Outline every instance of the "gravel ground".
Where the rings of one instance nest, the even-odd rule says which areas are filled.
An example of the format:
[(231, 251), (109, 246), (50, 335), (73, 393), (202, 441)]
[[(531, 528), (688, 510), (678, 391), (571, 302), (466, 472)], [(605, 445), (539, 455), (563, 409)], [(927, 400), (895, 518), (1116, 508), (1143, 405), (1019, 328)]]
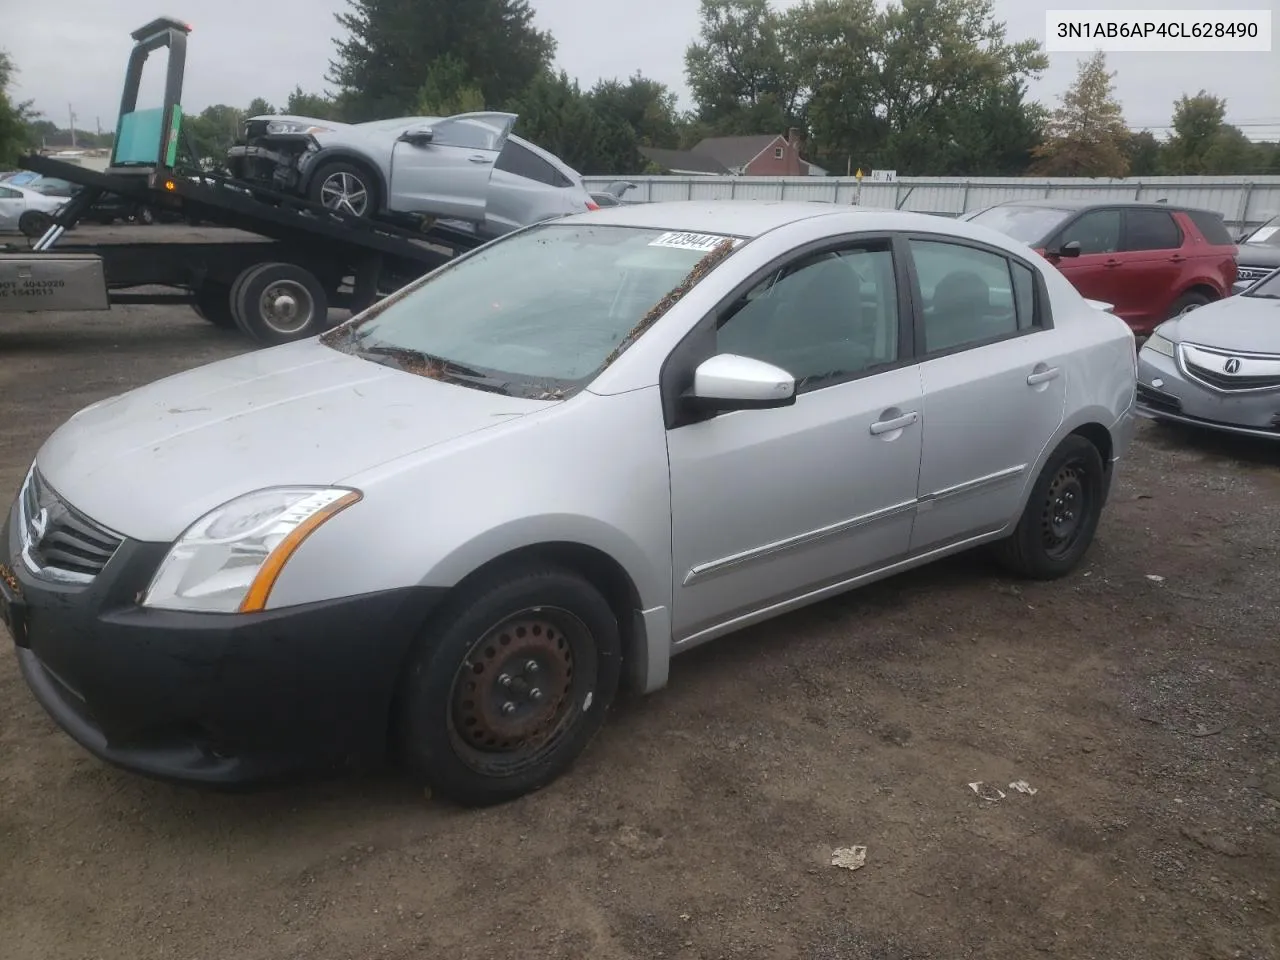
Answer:
[[(1019, 958), (1280, 958), (1280, 761), (1277, 545), (1280, 541), (1280, 448), (1143, 424), (1091, 553), (1076, 575), (1055, 584), (1013, 583), (973, 556), (952, 559), (724, 639), (676, 660), (667, 690), (623, 703), (573, 772), (543, 792), (498, 809), (470, 813), (431, 801), (391, 776), (229, 796), (157, 784), (102, 766), (63, 735), (32, 700), (8, 655), (0, 656), (0, 956), (17, 960), (495, 958)], [(0, 492), (7, 503), (41, 440), (77, 408), (132, 386), (250, 348), (180, 308), (128, 308), (101, 315), (0, 316)], [(833, 847), (866, 845), (867, 866), (853, 873), (829, 865)], [(987, 802), (967, 787), (972, 780), (1003, 787), (1005, 799)], [(1007, 790), (1013, 780), (1029, 781), (1034, 795)]]

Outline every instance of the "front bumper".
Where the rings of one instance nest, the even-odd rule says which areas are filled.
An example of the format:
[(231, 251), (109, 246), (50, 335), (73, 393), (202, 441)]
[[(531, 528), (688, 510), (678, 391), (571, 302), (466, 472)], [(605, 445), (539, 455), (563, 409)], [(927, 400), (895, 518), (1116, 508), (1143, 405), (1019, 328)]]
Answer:
[(1139, 353), (1137, 410), (1142, 416), (1241, 435), (1280, 441), (1280, 390), (1241, 392), (1215, 390), (1185, 375), (1175, 359), (1144, 349)]
[[(34, 577), (19, 558), (0, 568), (0, 606), (8, 609), (21, 673), (38, 701), (68, 735), (100, 759), (138, 773), (168, 780), (227, 786), (368, 767), (385, 760), (391, 710), (400, 671), (414, 639), (442, 591), (427, 588), (390, 591), (250, 615), (201, 614), (145, 609), (136, 604), (168, 546), (125, 540), (99, 575), (87, 585), (61, 584)], [(11, 510), (0, 539), (9, 558), (17, 558), (16, 510)]]

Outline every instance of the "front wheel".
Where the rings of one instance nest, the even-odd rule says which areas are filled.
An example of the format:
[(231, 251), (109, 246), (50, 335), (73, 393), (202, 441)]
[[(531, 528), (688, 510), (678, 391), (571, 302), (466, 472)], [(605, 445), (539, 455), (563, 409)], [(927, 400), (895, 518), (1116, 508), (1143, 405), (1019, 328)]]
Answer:
[(1016, 574), (1030, 579), (1047, 580), (1063, 577), (1075, 568), (1090, 546), (1100, 520), (1105, 489), (1104, 463), (1097, 448), (1081, 435), (1067, 436), (1049, 458), (1035, 484), (1019, 522), (1012, 535), (997, 545), (997, 556), (1006, 567)]
[(337, 161), (321, 166), (312, 178), (308, 194), (310, 199), (334, 211), (360, 217), (371, 217), (378, 213), (379, 205), (378, 184), (374, 177), (365, 169), (359, 165), (343, 161)]
[(618, 688), (621, 669), (621, 642), (617, 620), (607, 601), (589, 582), (572, 572), (554, 567), (528, 567), (508, 571), (467, 588), (449, 602), (448, 611), (432, 626), (408, 668), (399, 722), (405, 759), (412, 772), (446, 798), (467, 806), (484, 806), (511, 800), (551, 783), (571, 765), (601, 726)]
[(25, 236), (31, 239), (37, 239), (44, 235), (54, 224), (54, 219), (52, 215), (43, 211), (33, 210), (27, 210), (21, 214), (18, 224), (20, 232)]

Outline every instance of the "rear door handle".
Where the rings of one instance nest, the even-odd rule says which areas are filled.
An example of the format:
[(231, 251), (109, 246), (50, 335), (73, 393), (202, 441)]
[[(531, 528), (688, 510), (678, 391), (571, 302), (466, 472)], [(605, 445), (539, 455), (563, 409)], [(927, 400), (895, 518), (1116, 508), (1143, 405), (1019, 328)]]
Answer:
[(1118, 267), (1122, 265), (1122, 261), (1113, 258), (1105, 261), (1104, 265), (1109, 268), (1114, 268)]
[(910, 412), (896, 418), (874, 422), (870, 425), (870, 432), (873, 436), (877, 436), (896, 431), (915, 424), (919, 418), (918, 412)]
[(470, 162), (481, 164), (488, 164), (492, 162), (491, 158), (480, 155), (473, 155), (468, 158)]
[(1033, 386), (1048, 382), (1057, 378), (1060, 374), (1060, 368), (1049, 368), (1049, 369), (1030, 374), (1027, 378), (1027, 384)]
[(1173, 263), (1180, 263), (1185, 262), (1187, 258), (1181, 255), (1174, 255), (1169, 258), (1169, 261)]

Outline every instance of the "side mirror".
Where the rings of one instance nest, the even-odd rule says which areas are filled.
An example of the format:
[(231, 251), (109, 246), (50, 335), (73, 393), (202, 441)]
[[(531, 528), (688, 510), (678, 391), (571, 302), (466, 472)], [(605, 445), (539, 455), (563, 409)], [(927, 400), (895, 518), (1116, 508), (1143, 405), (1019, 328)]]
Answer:
[(1242, 244), (1246, 243), (1248, 239), (1251, 234), (1246, 232), (1239, 235), (1236, 241), (1237, 244)]
[(1075, 258), (1081, 256), (1081, 245), (1079, 241), (1070, 241), (1058, 249), (1051, 252), (1051, 255), (1060, 258)]
[(795, 403), (795, 380), (787, 371), (759, 360), (732, 354), (719, 354), (703, 362), (695, 371), (693, 385), (685, 397), (701, 410), (728, 411), (750, 409), (767, 409), (788, 406)]
[(424, 126), (411, 128), (401, 135), (400, 140), (415, 144), (423, 144), (430, 143), (433, 139), (434, 133), (432, 128)]

